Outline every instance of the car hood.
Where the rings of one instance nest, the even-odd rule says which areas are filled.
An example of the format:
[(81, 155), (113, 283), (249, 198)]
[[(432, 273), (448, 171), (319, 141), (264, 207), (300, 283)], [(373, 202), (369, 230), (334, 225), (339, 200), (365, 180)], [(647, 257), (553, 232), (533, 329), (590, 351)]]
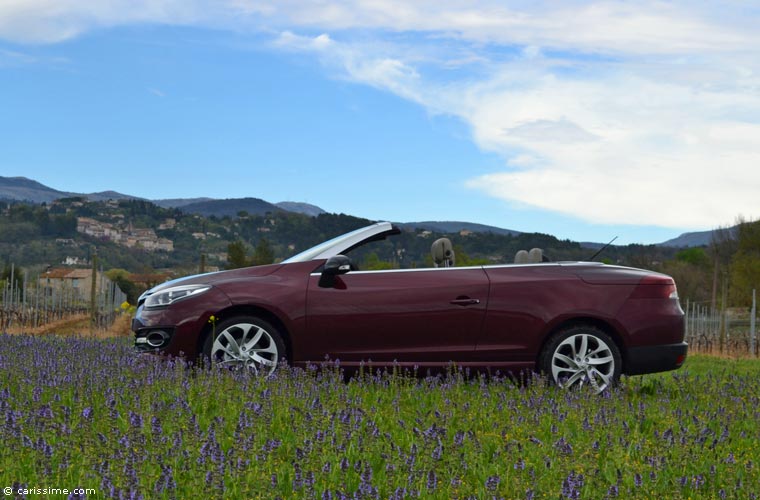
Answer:
[(283, 264), (268, 265), (249, 267), (188, 276), (165, 282), (150, 289), (143, 294), (143, 296), (152, 294), (159, 291), (175, 286), (182, 285), (205, 284), (213, 285), (218, 282), (231, 280), (239, 278), (245, 278), (266, 276), (273, 273), (283, 266)]

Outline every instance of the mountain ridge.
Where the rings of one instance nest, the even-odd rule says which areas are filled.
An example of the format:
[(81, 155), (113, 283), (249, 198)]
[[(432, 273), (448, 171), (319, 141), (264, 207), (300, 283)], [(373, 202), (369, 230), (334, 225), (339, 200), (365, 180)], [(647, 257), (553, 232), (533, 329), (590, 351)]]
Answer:
[[(252, 197), (225, 199), (216, 199), (207, 197), (160, 199), (152, 200), (111, 190), (93, 193), (76, 193), (57, 190), (49, 187), (35, 180), (20, 176), (12, 177), (0, 176), (0, 200), (9, 201), (40, 203), (49, 203), (61, 198), (72, 197), (84, 197), (93, 201), (121, 200), (130, 199), (148, 201), (164, 208), (174, 208), (186, 213), (222, 217), (226, 216), (235, 217), (243, 211), (251, 215), (263, 215), (268, 212), (281, 211), (299, 213), (314, 217), (327, 212), (318, 206), (302, 202), (286, 201), (274, 203), (258, 198)], [(482, 224), (462, 221), (421, 221), (396, 223), (402, 227), (419, 229), (447, 233), (466, 231), (477, 233), (491, 233), (499, 235), (520, 235), (520, 231)], [(714, 230), (687, 233), (655, 245), (678, 248), (709, 245)], [(589, 248), (600, 248), (604, 243), (582, 242), (581, 244)]]

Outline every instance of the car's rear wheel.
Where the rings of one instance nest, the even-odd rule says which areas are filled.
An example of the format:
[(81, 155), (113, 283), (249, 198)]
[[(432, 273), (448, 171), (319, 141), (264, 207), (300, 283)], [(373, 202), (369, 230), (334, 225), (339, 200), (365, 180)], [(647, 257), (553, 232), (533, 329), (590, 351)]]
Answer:
[(259, 374), (268, 375), (276, 369), (279, 361), (287, 356), (285, 345), (282, 336), (276, 328), (268, 322), (260, 318), (252, 316), (237, 316), (221, 322), (210, 331), (204, 343), (203, 353), (205, 357), (212, 365), (237, 369), (247, 369)]
[(579, 387), (586, 385), (591, 386), (595, 392), (599, 393), (612, 386), (617, 382), (621, 374), (622, 362), (620, 351), (613, 339), (603, 331), (593, 326), (574, 326), (561, 331), (551, 338), (543, 350), (539, 360), (539, 367), (541, 371), (551, 377), (552, 381), (562, 388)]

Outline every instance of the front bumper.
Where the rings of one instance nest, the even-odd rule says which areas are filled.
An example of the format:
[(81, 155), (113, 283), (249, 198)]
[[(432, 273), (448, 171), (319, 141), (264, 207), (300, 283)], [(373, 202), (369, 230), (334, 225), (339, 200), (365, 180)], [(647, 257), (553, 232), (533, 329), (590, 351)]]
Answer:
[(629, 348), (627, 353), (625, 365), (624, 373), (628, 375), (636, 375), (659, 372), (674, 370), (682, 366), (687, 356), (688, 346), (686, 342), (672, 344), (634, 347)]
[(181, 300), (167, 307), (149, 309), (140, 304), (132, 323), (132, 330), (135, 334), (135, 349), (139, 352), (156, 352), (193, 359), (197, 356), (202, 333), (208, 324), (208, 320), (211, 315), (217, 314), (231, 305), (227, 296), (217, 289), (212, 287), (209, 291), (197, 296)]

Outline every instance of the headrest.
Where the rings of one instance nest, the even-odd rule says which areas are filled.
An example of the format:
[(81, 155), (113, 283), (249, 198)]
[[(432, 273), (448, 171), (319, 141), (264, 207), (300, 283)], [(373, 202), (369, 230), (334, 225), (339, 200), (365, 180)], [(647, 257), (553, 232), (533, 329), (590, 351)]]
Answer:
[(447, 238), (440, 238), (433, 242), (431, 249), (431, 253), (436, 267), (450, 267), (454, 266), (454, 261), (455, 257), (451, 241)]
[(514, 262), (517, 264), (525, 264), (529, 263), (529, 255), (527, 251), (525, 250), (520, 250), (516, 253)]

